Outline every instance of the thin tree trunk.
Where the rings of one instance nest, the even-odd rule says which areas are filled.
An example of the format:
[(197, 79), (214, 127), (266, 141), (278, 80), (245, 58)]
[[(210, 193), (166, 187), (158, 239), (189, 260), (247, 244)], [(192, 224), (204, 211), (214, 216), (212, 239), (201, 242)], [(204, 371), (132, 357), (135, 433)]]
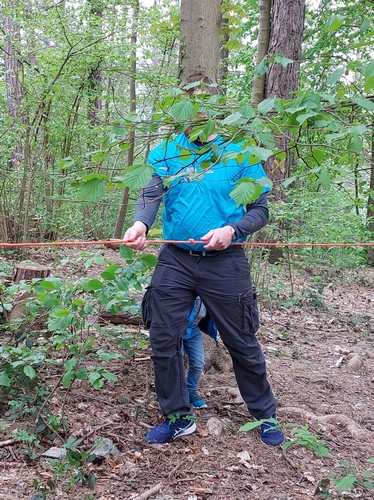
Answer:
[[(270, 19), (272, 0), (260, 0), (259, 3), (260, 16), (257, 48), (256, 61), (256, 69), (266, 56), (268, 52), (270, 33)], [(252, 105), (257, 106), (264, 98), (265, 75), (262, 76), (254, 75), (251, 100)]]
[[(374, 237), (374, 194), (373, 196), (374, 190), (374, 124), (372, 124), (372, 136), (371, 163), (370, 184), (368, 202), (367, 210), (368, 228), (372, 236)], [(368, 251), (369, 261), (370, 265), (374, 267), (374, 248), (369, 246), (369, 253)], [(374, 238), (370, 239), (373, 241)]]
[[(16, 129), (20, 128), (22, 120), (22, 103), (24, 95), (21, 83), (21, 77), (23, 70), (22, 64), (19, 59), (17, 51), (15, 47), (20, 41), (20, 27), (14, 21), (10, 15), (3, 15), (3, 26), (7, 41), (4, 48), (5, 56), (5, 78), (7, 94), (7, 104), (9, 116), (14, 119)], [(10, 162), (10, 166), (15, 169), (18, 169), (23, 159), (23, 149), (21, 140), (18, 140), (13, 150)], [(16, 9), (16, 2), (8, 2), (8, 10)]]
[[(136, 87), (137, 57), (136, 57), (138, 21), (139, 13), (139, 0), (134, 0), (134, 9), (133, 26), (131, 38), (131, 73), (129, 86), (130, 102), (130, 112), (136, 112)], [(113, 237), (120, 240), (122, 233), (125, 219), (127, 214), (129, 199), (129, 189), (126, 187), (123, 192), (122, 199), (117, 218)], [(135, 128), (132, 126), (129, 133), (129, 139), (130, 147), (128, 151), (127, 163), (128, 167), (134, 163), (135, 141)]]
[[(229, 52), (227, 48), (227, 43), (229, 40), (229, 26), (228, 19), (221, 10), (220, 33), (221, 34), (220, 39), (219, 63), (218, 68), (218, 82), (221, 88), (225, 88), (225, 81), (227, 77), (228, 73), (228, 68)], [(221, 4), (222, 6), (225, 0), (221, 0)]]

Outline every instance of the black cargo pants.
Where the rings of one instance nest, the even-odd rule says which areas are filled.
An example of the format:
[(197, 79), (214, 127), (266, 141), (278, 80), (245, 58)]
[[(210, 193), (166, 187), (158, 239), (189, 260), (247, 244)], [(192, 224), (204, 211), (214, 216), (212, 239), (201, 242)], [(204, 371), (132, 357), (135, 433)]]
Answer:
[(241, 247), (234, 246), (220, 252), (210, 251), (204, 256), (195, 251), (192, 256), (188, 251), (172, 245), (166, 245), (160, 249), (159, 260), (154, 272), (151, 283), (151, 293), (152, 321), (150, 331), (150, 337), (155, 374), (155, 382), (158, 401), (164, 415), (184, 415), (192, 413), (185, 380), (182, 340), (188, 324), (187, 317), (193, 306), (195, 298), (198, 294), (204, 303), (210, 316), (217, 325), (220, 335), (232, 358), (234, 371), (240, 392), (251, 414), (256, 418), (268, 418), (275, 412), (275, 400), (267, 379), (265, 362), (261, 348), (255, 334), (258, 328), (258, 313), (250, 277), (250, 266)]

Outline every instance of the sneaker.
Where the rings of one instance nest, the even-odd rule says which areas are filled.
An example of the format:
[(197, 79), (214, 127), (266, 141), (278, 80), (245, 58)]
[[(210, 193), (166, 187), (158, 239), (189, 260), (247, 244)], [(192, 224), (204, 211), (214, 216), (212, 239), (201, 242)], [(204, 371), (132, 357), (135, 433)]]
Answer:
[(195, 417), (192, 415), (188, 415), (181, 418), (177, 418), (174, 416), (169, 417), (161, 424), (160, 424), (149, 431), (144, 438), (145, 441), (150, 444), (164, 444), (174, 440), (179, 437), (185, 436), (193, 433), (196, 429)]
[(207, 408), (208, 406), (206, 402), (202, 399), (198, 393), (195, 393), (190, 395), (190, 402), (193, 406), (194, 408), (198, 409)]
[(271, 446), (276, 446), (280, 445), (284, 442), (285, 438), (283, 433), (280, 428), (278, 421), (275, 414), (268, 419), (263, 419), (264, 421), (260, 426), (260, 438), (263, 444)]

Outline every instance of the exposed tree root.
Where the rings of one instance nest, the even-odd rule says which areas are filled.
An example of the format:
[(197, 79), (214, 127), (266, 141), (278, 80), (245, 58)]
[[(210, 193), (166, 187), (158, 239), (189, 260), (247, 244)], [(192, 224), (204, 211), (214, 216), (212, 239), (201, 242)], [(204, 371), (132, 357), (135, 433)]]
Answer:
[(346, 429), (350, 434), (353, 438), (367, 441), (370, 435), (369, 431), (362, 428), (351, 419), (345, 415), (341, 414), (332, 414), (319, 416), (309, 411), (305, 410), (301, 408), (293, 407), (284, 407), (278, 409), (278, 414), (282, 415), (289, 414), (296, 414), (302, 416), (305, 420), (317, 422), (323, 424), (330, 424), (342, 427)]

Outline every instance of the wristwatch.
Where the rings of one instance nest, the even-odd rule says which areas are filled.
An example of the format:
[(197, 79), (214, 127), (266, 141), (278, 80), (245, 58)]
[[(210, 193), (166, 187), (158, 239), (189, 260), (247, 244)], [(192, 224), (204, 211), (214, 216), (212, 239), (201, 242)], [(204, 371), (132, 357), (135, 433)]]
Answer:
[(236, 239), (236, 232), (235, 228), (230, 225), (227, 226), (231, 229), (231, 232), (232, 240)]

